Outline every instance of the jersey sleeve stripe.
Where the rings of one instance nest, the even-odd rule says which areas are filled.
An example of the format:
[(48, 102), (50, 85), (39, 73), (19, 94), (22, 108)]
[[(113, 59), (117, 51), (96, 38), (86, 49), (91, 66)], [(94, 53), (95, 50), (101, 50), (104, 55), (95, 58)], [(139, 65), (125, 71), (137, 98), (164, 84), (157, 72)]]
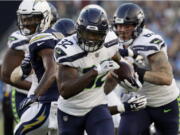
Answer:
[(112, 40), (104, 44), (104, 46), (108, 48), (119, 43), (119, 40), (117, 39), (113, 39), (115, 40)]
[(72, 62), (77, 60), (85, 56), (87, 56), (87, 53), (83, 52), (69, 57), (62, 58), (58, 60), (59, 63)]
[(30, 40), (30, 44), (31, 43), (37, 40), (47, 37), (49, 37), (49, 35), (40, 35), (42, 36), (38, 36)]
[(155, 46), (149, 46), (137, 45), (139, 46), (134, 46), (133, 49), (140, 51), (158, 51), (159, 49)]
[(11, 44), (13, 45), (9, 48), (15, 49), (20, 46), (22, 46), (29, 43), (28, 42), (27, 40), (22, 40), (22, 41)]

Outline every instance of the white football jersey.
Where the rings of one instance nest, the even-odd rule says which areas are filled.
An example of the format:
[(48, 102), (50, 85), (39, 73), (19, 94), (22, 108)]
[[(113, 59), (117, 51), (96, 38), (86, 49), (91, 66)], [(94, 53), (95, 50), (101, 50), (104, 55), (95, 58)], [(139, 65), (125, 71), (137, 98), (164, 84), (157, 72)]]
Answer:
[[(140, 66), (144, 66), (144, 68), (149, 69), (150, 69), (149, 62), (147, 57), (150, 55), (154, 54), (161, 51), (165, 53), (167, 57), (167, 47), (164, 41), (161, 36), (156, 34), (149, 30), (144, 28), (142, 32), (139, 36), (140, 37), (136, 38), (132, 45), (130, 47), (137, 51), (138, 51), (139, 54), (143, 56), (143, 64), (139, 65)], [(175, 81), (173, 78), (172, 84), (168, 86), (166, 85), (156, 85), (145, 81), (142, 88), (138, 93), (142, 95), (146, 95), (147, 99), (147, 105), (153, 107), (158, 107), (169, 103), (177, 98), (179, 94), (179, 90), (177, 86), (176, 85)]]
[[(29, 56), (29, 40), (31, 40), (27, 37), (21, 34), (20, 31), (16, 31), (14, 32), (9, 36), (8, 41), (7, 43), (9, 48), (16, 50), (19, 50), (24, 52), (26, 57), (28, 54)], [(31, 77), (30, 75), (27, 79), (26, 77), (26, 80), (31, 81), (32, 81), (32, 86), (31, 86), (32, 88), (30, 89), (34, 89), (35, 85), (34, 87), (33, 83), (34, 85), (37, 80), (36, 78), (31, 75)], [(16, 88), (17, 91), (22, 93), (27, 94), (28, 92), (29, 91), (18, 89), (20, 88)]]
[[(55, 58), (56, 62), (61, 64), (66, 65), (77, 68), (79, 72), (81, 75), (93, 68), (94, 65), (96, 65), (105, 60), (110, 59), (115, 55), (118, 50), (119, 46), (118, 39), (114, 32), (110, 31), (107, 35), (105, 39), (104, 46), (100, 49), (94, 52), (88, 53), (81, 49), (78, 43), (77, 39), (77, 35), (75, 34), (69, 37), (63, 39), (56, 45), (55, 50)], [(106, 77), (106, 73), (105, 75), (101, 75), (97, 76), (97, 77), (92, 84), (91, 84), (81, 92), (78, 94), (70, 98), (65, 100), (61, 95), (58, 101), (58, 108), (62, 110), (62, 111), (72, 115), (79, 116), (85, 115), (87, 113), (94, 107), (103, 104), (107, 104), (107, 101), (103, 86), (104, 86), (104, 82)]]
[(26, 54), (28, 51), (29, 39), (25, 36), (24, 36), (19, 32), (21, 31), (16, 31), (14, 32), (9, 36), (8, 41), (7, 43), (9, 48), (11, 48), (15, 50), (20, 50), (25, 52)]

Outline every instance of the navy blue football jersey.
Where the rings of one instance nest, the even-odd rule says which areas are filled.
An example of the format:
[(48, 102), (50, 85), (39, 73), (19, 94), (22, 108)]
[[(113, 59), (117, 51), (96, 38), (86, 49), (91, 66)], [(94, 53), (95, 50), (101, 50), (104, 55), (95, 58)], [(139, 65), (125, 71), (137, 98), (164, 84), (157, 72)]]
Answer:
[[(37, 55), (39, 51), (43, 50), (44, 49), (54, 49), (55, 46), (59, 39), (54, 35), (55, 31), (51, 29), (48, 29), (48, 30), (42, 33), (36, 35), (32, 37), (32, 39), (30, 41), (29, 51), (31, 59), (31, 63), (36, 75), (38, 79), (38, 83), (40, 81), (45, 71), (43, 64), (42, 58)], [(40, 96), (40, 101), (44, 102), (51, 101), (56, 101), (58, 99), (59, 93), (58, 95), (58, 90), (56, 82), (54, 82), (44, 95), (41, 98)]]

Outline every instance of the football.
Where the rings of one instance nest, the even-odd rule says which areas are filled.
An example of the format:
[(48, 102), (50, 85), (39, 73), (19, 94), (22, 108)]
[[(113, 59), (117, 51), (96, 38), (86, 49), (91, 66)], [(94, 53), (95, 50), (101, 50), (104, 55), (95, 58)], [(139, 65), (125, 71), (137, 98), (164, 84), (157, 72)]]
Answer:
[(133, 78), (134, 72), (133, 66), (125, 62), (121, 62), (123, 61), (117, 63), (120, 65), (120, 68), (113, 71), (115, 73), (112, 73), (115, 78), (117, 81), (121, 81), (125, 79), (126, 79), (130, 78), (128, 79)]

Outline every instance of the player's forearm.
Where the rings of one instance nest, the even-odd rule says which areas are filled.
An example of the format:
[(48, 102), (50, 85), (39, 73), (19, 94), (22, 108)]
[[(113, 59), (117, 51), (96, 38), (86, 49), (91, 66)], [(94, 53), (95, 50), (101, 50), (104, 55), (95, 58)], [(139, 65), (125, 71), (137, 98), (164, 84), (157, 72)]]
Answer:
[(114, 115), (120, 113), (117, 108), (117, 106), (108, 106), (109, 112), (110, 110), (111, 115)]
[(6, 74), (5, 76), (5, 74), (1, 76), (3, 77), (1, 78), (3, 82), (4, 82), (11, 85), (12, 86), (13, 86), (20, 89), (29, 90), (31, 86), (31, 82), (25, 80), (16, 82), (16, 83), (11, 82), (9, 75)]
[(71, 97), (76, 95), (82, 91), (91, 83), (92, 83), (97, 76), (98, 75), (96, 71), (94, 70), (92, 70), (88, 72), (82, 76), (75, 79), (69, 80), (66, 81), (61, 83), (60, 92), (61, 96), (65, 99), (67, 99)]
[(144, 75), (144, 80), (151, 83), (159, 85), (170, 85), (172, 82), (173, 77), (172, 68), (169, 62), (165, 53), (161, 51), (162, 52), (159, 52), (149, 56), (148, 59), (151, 71), (150, 69), (150, 71), (146, 71)]
[(171, 75), (167, 73), (161, 72), (147, 71), (146, 71), (144, 75), (144, 81), (150, 82), (150, 83), (158, 85), (170, 85), (172, 82), (172, 75)]
[(117, 81), (115, 81), (112, 77), (108, 77), (105, 83), (104, 87), (104, 91), (107, 95), (108, 94), (117, 86)]
[(46, 93), (48, 89), (48, 87), (49, 89), (55, 80), (55, 72), (56, 71), (52, 70), (47, 71), (49, 70), (45, 71), (40, 81), (38, 86), (37, 87), (35, 91), (35, 95), (40, 96), (44, 95), (44, 93)]
[(18, 88), (23, 89), (28, 91), (31, 87), (32, 83), (28, 81), (24, 80), (22, 81), (20, 81), (16, 83), (17, 84), (12, 83), (12, 86), (14, 86)]

